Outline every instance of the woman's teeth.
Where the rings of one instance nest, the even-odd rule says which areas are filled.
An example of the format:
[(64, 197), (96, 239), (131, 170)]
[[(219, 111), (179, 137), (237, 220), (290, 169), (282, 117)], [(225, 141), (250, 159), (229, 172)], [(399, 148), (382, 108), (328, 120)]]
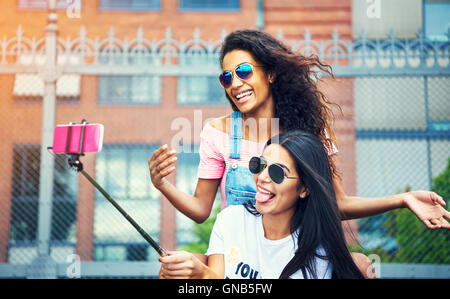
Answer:
[(258, 191), (264, 194), (273, 194), (270, 192), (265, 190), (258, 187)]
[(241, 93), (237, 95), (236, 94), (236, 99), (239, 100), (244, 97), (251, 95), (253, 92), (251, 91), (246, 91)]

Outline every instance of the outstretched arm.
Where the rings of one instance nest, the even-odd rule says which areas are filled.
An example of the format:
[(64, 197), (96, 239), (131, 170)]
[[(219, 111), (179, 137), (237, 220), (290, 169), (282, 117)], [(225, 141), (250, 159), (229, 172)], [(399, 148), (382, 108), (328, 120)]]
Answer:
[(347, 196), (344, 191), (341, 182), (339, 178), (335, 177), (333, 181), (335, 191), (339, 209), (341, 216), (344, 220), (361, 218), (375, 215), (399, 208), (408, 208), (430, 229), (434, 229), (441, 228), (450, 229), (450, 225), (447, 219), (450, 219), (450, 212), (444, 209), (446, 204), (442, 197), (434, 192), (428, 191), (414, 191), (383, 197), (375, 197), (369, 198), (365, 197)]

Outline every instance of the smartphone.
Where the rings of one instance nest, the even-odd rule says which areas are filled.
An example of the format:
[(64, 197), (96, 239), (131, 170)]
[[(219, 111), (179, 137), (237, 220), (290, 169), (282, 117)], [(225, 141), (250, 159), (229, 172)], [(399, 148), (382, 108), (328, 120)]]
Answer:
[[(85, 124), (78, 124), (56, 125), (54, 132), (53, 145), (52, 149), (54, 153), (78, 153), (82, 154), (90, 152), (97, 152), (101, 151), (103, 143), (104, 126), (101, 124), (94, 124), (89, 123)], [(80, 146), (81, 138), (83, 138), (82, 148), (80, 153)]]

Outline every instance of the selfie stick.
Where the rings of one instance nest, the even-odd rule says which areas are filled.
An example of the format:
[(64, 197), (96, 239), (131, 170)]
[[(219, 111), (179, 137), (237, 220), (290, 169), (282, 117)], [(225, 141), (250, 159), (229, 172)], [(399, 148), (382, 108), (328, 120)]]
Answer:
[(85, 155), (82, 153), (82, 149), (84, 138), (85, 126), (87, 123), (84, 119), (82, 122), (82, 129), (80, 139), (79, 153), (69, 153), (69, 148), (71, 133), (71, 127), (72, 123), (69, 125), (68, 130), (66, 145), (66, 153), (65, 153), (68, 157), (68, 164), (73, 167), (91, 182), (104, 196), (129, 222), (141, 235), (158, 253), (161, 257), (167, 254), (165, 250), (152, 238), (146, 233), (142, 227), (138, 225), (134, 219), (127, 213), (122, 208), (86, 171), (83, 170), (83, 165), (79, 159), (79, 157)]

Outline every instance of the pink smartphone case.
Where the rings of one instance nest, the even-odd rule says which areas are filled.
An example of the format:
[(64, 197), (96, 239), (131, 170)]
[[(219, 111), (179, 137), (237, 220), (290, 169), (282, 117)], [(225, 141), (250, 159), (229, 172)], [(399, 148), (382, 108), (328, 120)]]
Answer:
[[(104, 126), (101, 124), (86, 124), (85, 126), (83, 147), (82, 148), (82, 153), (91, 152), (98, 152), (102, 149), (103, 139)], [(53, 147), (52, 149), (54, 153), (66, 153), (66, 148), (68, 132), (69, 125), (57, 125), (54, 130)], [(80, 140), (83, 124), (73, 124), (71, 127), (71, 132), (69, 148), (69, 153), (79, 153)]]

